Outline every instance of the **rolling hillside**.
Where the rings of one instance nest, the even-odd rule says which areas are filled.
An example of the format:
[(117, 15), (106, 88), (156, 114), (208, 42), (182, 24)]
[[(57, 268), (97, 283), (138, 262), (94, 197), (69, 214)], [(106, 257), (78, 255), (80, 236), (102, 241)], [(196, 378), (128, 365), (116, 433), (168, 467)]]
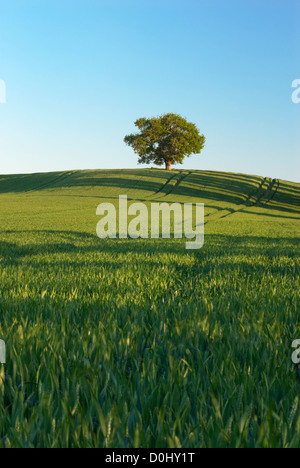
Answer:
[[(300, 339), (299, 302), (299, 224), (300, 184), (250, 175), (203, 171), (129, 170), (74, 171), (46, 174), (0, 176), (0, 339), (5, 340), (7, 351), (6, 365), (0, 363), (0, 447), (189, 447), (300, 447), (299, 367), (291, 361), (293, 340)], [(126, 194), (130, 201), (205, 203), (205, 244), (201, 250), (186, 251), (182, 239), (99, 239), (96, 235), (96, 207), (103, 202), (117, 202), (118, 196)]]
[[(287, 225), (293, 230), (297, 230), (297, 224), (293, 223), (299, 218), (300, 208), (300, 184), (264, 177), (208, 171), (193, 171), (175, 170), (170, 173), (157, 169), (141, 170), (73, 171), (57, 173), (8, 176), (0, 176), (0, 192), (2, 208), (0, 214), (2, 228), (7, 223), (10, 228), (23, 217), (26, 210), (25, 219), (43, 224), (51, 212), (56, 214), (56, 224), (62, 216), (63, 227), (69, 222), (72, 229), (78, 230), (84, 210), (86, 219), (85, 230), (90, 233), (94, 232), (96, 206), (102, 201), (112, 201), (122, 194), (127, 194), (129, 200), (137, 200), (147, 202), (188, 202), (192, 203), (201, 202), (205, 203), (205, 222), (211, 225), (218, 221), (230, 221), (233, 229), (235, 225), (255, 219), (260, 227), (263, 221), (264, 226), (259, 234), (264, 236), (269, 221), (280, 222), (282, 229)], [(257, 233), (257, 224), (251, 225), (252, 230)], [(29, 214), (34, 214), (34, 220)], [(79, 219), (74, 223), (74, 217)], [(18, 214), (18, 221), (14, 220)]]

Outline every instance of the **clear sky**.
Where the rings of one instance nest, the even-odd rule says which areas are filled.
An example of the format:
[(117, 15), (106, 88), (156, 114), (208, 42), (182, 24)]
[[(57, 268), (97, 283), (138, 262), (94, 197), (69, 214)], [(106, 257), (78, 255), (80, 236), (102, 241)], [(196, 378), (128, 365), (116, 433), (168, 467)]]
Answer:
[(281, 178), (300, 182), (300, 105), (292, 102), (292, 82), (300, 77), (300, 0), (4, 0), (0, 0), (0, 79), (6, 83), (6, 104), (0, 104), (0, 173), (24, 173), (78, 169), (143, 167), (137, 165), (137, 156), (123, 142), (124, 135), (135, 131), (134, 122), (137, 118), (155, 116), (169, 112), (179, 113), (197, 125), (208, 140), (201, 154), (186, 159), (182, 168), (221, 170)]

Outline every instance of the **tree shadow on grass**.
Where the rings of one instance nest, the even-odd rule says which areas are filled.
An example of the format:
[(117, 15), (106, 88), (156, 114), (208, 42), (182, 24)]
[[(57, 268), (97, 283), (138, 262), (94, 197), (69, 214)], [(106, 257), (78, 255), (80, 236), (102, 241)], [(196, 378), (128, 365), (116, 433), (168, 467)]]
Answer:
[[(156, 192), (161, 188), (162, 184), (174, 176), (174, 172), (170, 173), (160, 170), (125, 170), (81, 171), (76, 171), (39, 174), (17, 175), (0, 176), (0, 193), (23, 193), (43, 190), (67, 188), (93, 187), (97, 187), (101, 190), (110, 187), (125, 190), (139, 189), (146, 191)], [(147, 180), (150, 178), (155, 180)], [(179, 173), (176, 170), (175, 174)]]

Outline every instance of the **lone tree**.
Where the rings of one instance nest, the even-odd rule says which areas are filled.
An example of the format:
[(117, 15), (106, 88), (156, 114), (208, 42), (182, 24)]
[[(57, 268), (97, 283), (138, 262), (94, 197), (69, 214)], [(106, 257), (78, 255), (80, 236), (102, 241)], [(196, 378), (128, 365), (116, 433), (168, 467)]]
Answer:
[(205, 137), (199, 133), (199, 131), (195, 124), (189, 122), (178, 114), (168, 113), (159, 117), (150, 119), (142, 118), (136, 120), (135, 125), (141, 132), (128, 135), (124, 138), (124, 142), (133, 148), (135, 153), (139, 155), (138, 163), (143, 164), (153, 163), (159, 166), (165, 164), (166, 170), (171, 170), (172, 164), (177, 163), (182, 164), (185, 157), (192, 155), (190, 154), (200, 153), (205, 144)]

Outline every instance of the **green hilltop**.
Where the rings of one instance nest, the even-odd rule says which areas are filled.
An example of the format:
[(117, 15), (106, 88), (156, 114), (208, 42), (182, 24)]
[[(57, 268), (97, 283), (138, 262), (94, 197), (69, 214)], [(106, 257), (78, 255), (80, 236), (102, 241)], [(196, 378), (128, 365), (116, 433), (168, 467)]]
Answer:
[[(94, 231), (96, 206), (102, 201), (112, 201), (117, 199), (119, 195), (126, 194), (129, 201), (160, 202), (205, 203), (205, 221), (209, 230), (218, 221), (218, 229), (224, 229), (229, 222), (233, 233), (243, 225), (249, 235), (251, 230), (257, 234), (263, 235), (269, 233), (268, 224), (276, 237), (274, 226), (278, 224), (280, 232), (295, 232), (300, 211), (300, 184), (276, 179), (242, 174), (208, 171), (182, 170), (174, 170), (170, 173), (164, 170), (154, 169), (127, 169), (122, 170), (105, 170), (75, 171), (21, 175), (0, 176), (0, 194), (2, 207), (0, 214), (2, 226), (11, 227), (22, 218), (26, 222), (47, 224), (47, 220), (54, 211), (56, 228), (68, 226), (76, 231), (82, 224), (82, 217), (85, 217), (84, 230), (90, 233)], [(226, 221), (221, 228), (220, 221)], [(50, 224), (53, 227), (54, 218)], [(247, 221), (252, 225), (247, 227)], [(30, 216), (34, 212), (34, 219)], [(14, 219), (18, 216), (18, 221)]]

